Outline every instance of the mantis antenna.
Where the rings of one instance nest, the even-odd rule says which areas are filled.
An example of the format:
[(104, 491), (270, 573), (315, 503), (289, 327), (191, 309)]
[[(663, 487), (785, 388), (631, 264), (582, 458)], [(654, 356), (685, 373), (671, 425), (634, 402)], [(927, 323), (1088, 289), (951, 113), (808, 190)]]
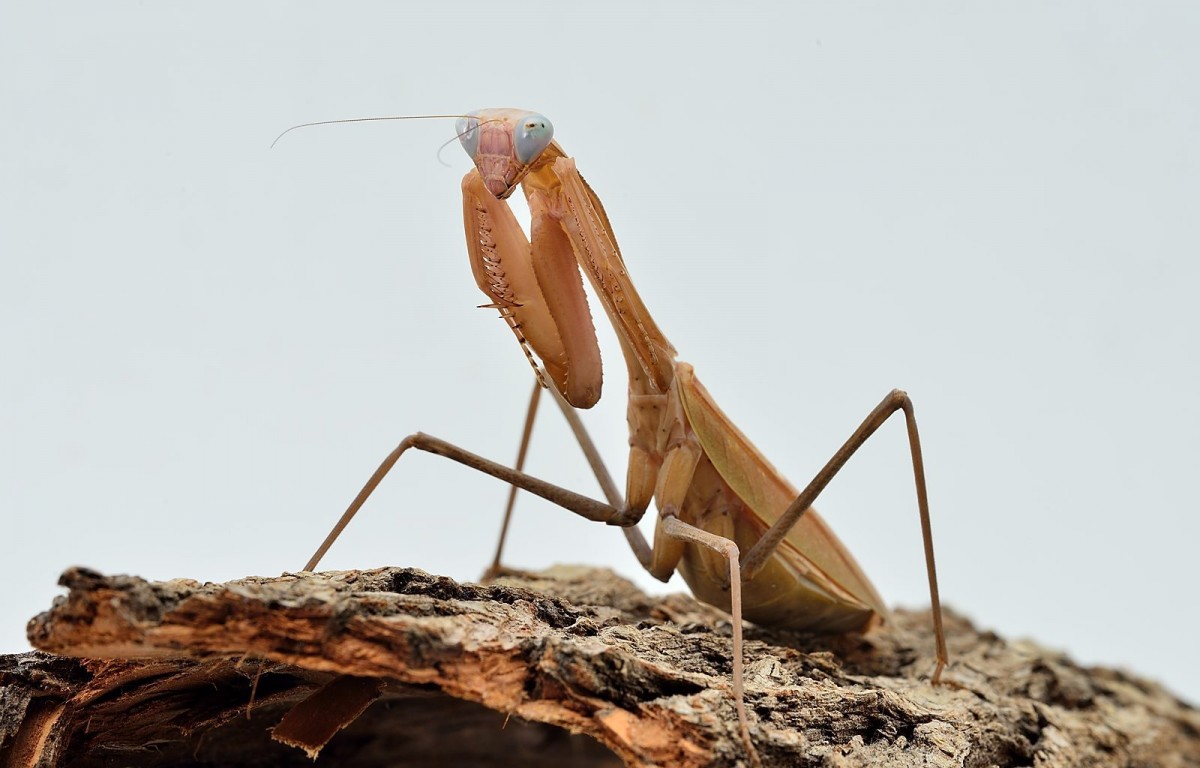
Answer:
[(439, 115), (386, 116), (367, 117), (329, 120), (304, 123), (291, 126), (279, 134), (270, 145), (271, 149), (287, 134), (294, 130), (307, 127), (334, 124), (381, 121), (427, 119), (476, 118), (478, 116), (462, 114), (441, 114)]

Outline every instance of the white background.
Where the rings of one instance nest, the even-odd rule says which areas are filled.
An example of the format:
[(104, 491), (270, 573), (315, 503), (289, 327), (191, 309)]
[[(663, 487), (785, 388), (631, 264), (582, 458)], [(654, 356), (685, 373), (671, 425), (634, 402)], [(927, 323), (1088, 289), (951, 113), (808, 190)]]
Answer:
[[(24, 650), (24, 621), (51, 603), (58, 573), (72, 563), (155, 578), (227, 579), (299, 568), (378, 460), (404, 435), (419, 428), (507, 462), (514, 454), (531, 374), (508, 330), (482, 304), (464, 254), (458, 182), (469, 162), (455, 144), (434, 159), (451, 121), (308, 128), (267, 149), (279, 130), (304, 120), (516, 106), (543, 111), (607, 207), (635, 281), (660, 324), (730, 416), (795, 484), (802, 485), (892, 386), (912, 394), (924, 436), (944, 600), (985, 627), (1065, 649), (1083, 662), (1125, 666), (1200, 700), (1200, 671), (1195, 667), (1197, 510), (1200, 151), (1200, 9), (1191, 3), (817, 4), (773, 12), (691, 4), (608, 4), (594, 12), (515, 4), (339, 4), (7, 3), (0, 26), (0, 436), (0, 651)], [(412, 455), (323, 563), (328, 569), (404, 565), (474, 579), (489, 559), (505, 488), (433, 456)], [(888, 424), (817, 504), (892, 603), (914, 606), (928, 602), (903, 429)], [(607, 565), (648, 585), (618, 532), (523, 499), (508, 562), (529, 568), (565, 561)], [(599, 493), (555, 413), (538, 423), (530, 471), (587, 493)], [(618, 476), (624, 473), (623, 369), (606, 328), (607, 397), (587, 418)]]

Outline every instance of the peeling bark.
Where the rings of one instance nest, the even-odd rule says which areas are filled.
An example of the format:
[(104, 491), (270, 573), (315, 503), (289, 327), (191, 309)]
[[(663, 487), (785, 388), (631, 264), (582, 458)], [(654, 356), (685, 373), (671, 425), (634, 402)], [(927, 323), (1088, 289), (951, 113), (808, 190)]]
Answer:
[[(409, 569), (300, 574), (212, 584), (183, 580), (158, 583), (72, 568), (61, 578), (70, 593), (29, 623), (29, 637), (40, 652), (0, 658), (0, 768), (43, 766), (272, 765), (327, 765), (728, 766), (745, 763), (730, 691), (730, 623), (727, 615), (679, 594), (651, 599), (606, 570), (563, 567), (485, 585), (462, 584)], [(1156, 685), (1110, 669), (1079, 667), (1064, 656), (1027, 642), (1010, 643), (948, 615), (951, 684), (933, 688), (926, 679), (934, 664), (928, 614), (899, 612), (892, 623), (867, 634), (827, 638), (748, 627), (747, 698), (754, 741), (766, 765), (871, 766), (1200, 766), (1200, 714)]]

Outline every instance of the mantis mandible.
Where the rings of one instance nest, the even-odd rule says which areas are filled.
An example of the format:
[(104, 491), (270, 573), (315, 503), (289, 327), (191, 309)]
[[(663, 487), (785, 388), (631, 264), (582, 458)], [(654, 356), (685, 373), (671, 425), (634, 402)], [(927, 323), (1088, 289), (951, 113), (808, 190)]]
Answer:
[[(894, 389), (873, 410), (806, 487), (798, 491), (778, 473), (718, 407), (688, 364), (676, 360), (675, 351), (647, 310), (629, 276), (603, 205), (554, 138), (551, 123), (539, 114), (513, 109), (489, 109), (458, 116), (458, 138), (476, 166), (463, 179), (464, 222), (471, 268), (481, 290), (514, 333), (538, 376), (516, 470), (420, 432), (406, 437), (382, 463), (305, 567), (311, 571), (370, 494), (408, 447), (448, 457), (545, 498), (588, 519), (622, 527), (641, 565), (663, 582), (678, 570), (697, 598), (733, 614), (733, 690), (741, 738), (753, 763), (758, 764), (744, 704), (742, 619), (773, 627), (827, 633), (864, 630), (889, 617), (888, 609), (856, 561), (810, 505), (853, 454), (892, 414), (902, 410), (907, 427), (931, 595), (937, 660), (931, 679), (936, 685), (947, 662), (921, 450), (912, 404), (906, 393)], [(573, 409), (594, 406), (601, 394), (600, 353), (580, 273), (586, 274), (615, 330), (628, 371), (629, 452), (625, 493), (618, 492)], [(608, 500), (606, 504), (520, 472), (541, 386), (549, 387), (582, 444)], [(526, 237), (505, 200), (521, 185), (531, 214), (530, 238)], [(654, 499), (659, 515), (653, 541), (648, 543), (635, 526)]]

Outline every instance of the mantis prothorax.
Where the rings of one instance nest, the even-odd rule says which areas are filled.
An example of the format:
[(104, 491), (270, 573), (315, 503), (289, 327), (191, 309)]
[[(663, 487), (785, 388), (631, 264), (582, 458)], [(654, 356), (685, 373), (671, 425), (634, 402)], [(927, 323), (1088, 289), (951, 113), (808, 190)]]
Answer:
[[(467, 248), (476, 282), (516, 336), (538, 375), (515, 470), (419, 432), (404, 439), (378, 468), (304, 569), (312, 570), (358, 509), (403, 453), (411, 447), (445, 456), (522, 488), (589, 519), (623, 527), (638, 560), (655, 577), (666, 582), (677, 569), (698, 599), (733, 613), (733, 689), (740, 734), (752, 762), (759, 765), (744, 705), (742, 619), (773, 627), (828, 633), (862, 630), (889, 618), (888, 609), (856, 561), (810, 505), (852, 455), (892, 414), (902, 410), (906, 421), (932, 602), (937, 659), (931, 682), (937, 683), (947, 660), (939, 602), (921, 449), (911, 400), (900, 390), (890, 392), (802, 491), (789, 484), (721, 411), (687, 364), (676, 360), (675, 351), (645, 307), (628, 274), (603, 205), (553, 138), (551, 122), (539, 114), (513, 109), (489, 109), (458, 116), (458, 138), (476, 166), (462, 180)], [(629, 454), (625, 494), (619, 494), (573, 409), (594, 406), (601, 394), (600, 353), (579, 271), (587, 276), (617, 334), (628, 371)], [(520, 472), (541, 385), (549, 387), (567, 417), (606, 493), (606, 504)], [(532, 220), (528, 239), (505, 201), (519, 184), (525, 192)], [(652, 546), (635, 527), (654, 498), (659, 516)], [(492, 568), (499, 569), (500, 549)]]

